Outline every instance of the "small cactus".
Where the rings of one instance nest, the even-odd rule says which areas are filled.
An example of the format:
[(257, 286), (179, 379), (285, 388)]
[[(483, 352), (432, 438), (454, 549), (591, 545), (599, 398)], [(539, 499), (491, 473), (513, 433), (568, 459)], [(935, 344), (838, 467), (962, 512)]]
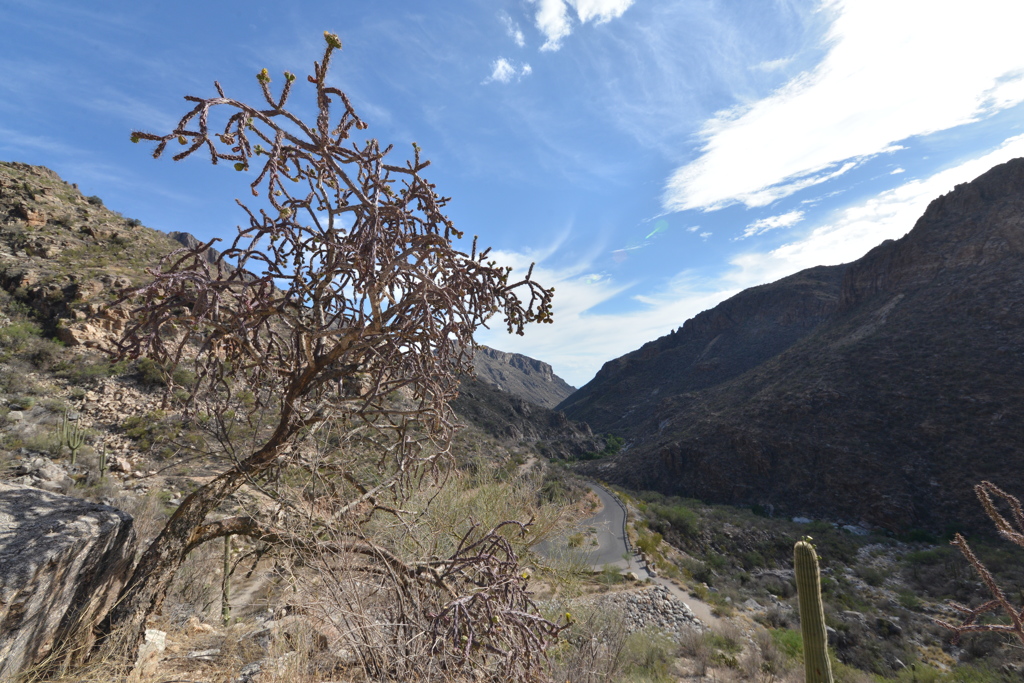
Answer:
[(76, 462), (78, 452), (84, 444), (85, 439), (85, 435), (77, 421), (70, 419), (69, 411), (66, 408), (64, 415), (58, 428), (58, 434), (61, 444), (69, 449), (71, 454), (71, 463), (73, 466)]
[(223, 559), (222, 592), (222, 618), (224, 626), (229, 626), (231, 618), (230, 591), (231, 551), (231, 535), (224, 535)]
[(808, 536), (794, 545), (794, 565), (799, 601), (799, 608), (804, 654), (806, 683), (834, 683), (827, 649), (827, 637), (821, 593), (820, 576), (817, 556)]
[(99, 478), (103, 479), (106, 469), (107, 464), (106, 459), (106, 446), (104, 445), (101, 450), (99, 456), (99, 462), (98, 466), (99, 470)]

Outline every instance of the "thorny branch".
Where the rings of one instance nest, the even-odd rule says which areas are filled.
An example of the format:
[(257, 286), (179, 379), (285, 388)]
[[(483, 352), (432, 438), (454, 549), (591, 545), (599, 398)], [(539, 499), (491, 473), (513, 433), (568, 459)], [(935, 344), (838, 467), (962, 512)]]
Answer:
[[(991, 593), (995, 598), (973, 608), (954, 602), (948, 604), (964, 618), (958, 626), (939, 619), (934, 620), (939, 625), (954, 632), (952, 642), (956, 643), (966, 632), (992, 632), (1013, 634), (1024, 644), (1024, 607), (1018, 609), (1010, 603), (990, 572), (971, 550), (966, 539), (958, 532), (951, 544), (959, 549), (966, 559), (974, 568)], [(1019, 546), (1024, 548), (1024, 511), (1019, 500), (987, 480), (975, 486), (975, 491), (989, 517), (994, 523), (1001, 536)], [(1000, 611), (1009, 619), (1011, 624), (980, 623), (980, 619), (987, 614)], [(1011, 510), (1013, 523), (1007, 520), (996, 507), (993, 497), (1003, 500)]]

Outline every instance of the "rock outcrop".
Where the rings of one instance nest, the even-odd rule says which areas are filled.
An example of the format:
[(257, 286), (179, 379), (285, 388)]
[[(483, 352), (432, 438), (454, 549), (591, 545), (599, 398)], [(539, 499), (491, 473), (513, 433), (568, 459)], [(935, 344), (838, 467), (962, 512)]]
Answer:
[(47, 322), (48, 327), (68, 345), (96, 343), (120, 331), (124, 315), (118, 310), (108, 310), (107, 305), (121, 295), (125, 289), (149, 280), (146, 268), (155, 265), (162, 256), (180, 247), (179, 243), (164, 233), (141, 226), (137, 220), (129, 219), (104, 207), (100, 198), (83, 196), (76, 186), (67, 183), (50, 169), (14, 162), (0, 162), (0, 287)]
[(58, 659), (80, 656), (92, 645), (92, 628), (105, 613), (125, 580), (135, 553), (135, 535), (131, 517), (113, 508), (59, 495), (32, 487), (0, 483), (0, 681), (11, 679), (15, 674), (55, 654)]
[(576, 390), (555, 374), (549, 364), (520, 354), (505, 352), (483, 346), (476, 348), (474, 359), (474, 368), (477, 379), (535, 404), (548, 408), (553, 408)]
[(626, 449), (613, 461), (586, 464), (587, 470), (625, 486), (732, 504), (756, 504), (786, 515), (820, 516), (897, 530), (915, 527), (991, 529), (970, 487), (985, 478), (1016, 494), (1024, 493), (1024, 390), (1024, 158), (1005, 163), (933, 201), (911, 232), (897, 241), (887, 241), (847, 267), (815, 268), (739, 295), (688, 322), (680, 331), (606, 365), (599, 376), (562, 405), (569, 417), (627, 437)]

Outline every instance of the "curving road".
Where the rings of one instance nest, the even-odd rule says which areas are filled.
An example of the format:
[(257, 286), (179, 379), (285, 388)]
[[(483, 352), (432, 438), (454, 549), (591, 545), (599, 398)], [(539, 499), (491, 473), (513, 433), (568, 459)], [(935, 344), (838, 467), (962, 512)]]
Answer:
[[(688, 595), (675, 583), (667, 578), (651, 575), (639, 560), (624, 535), (626, 515), (624, 507), (614, 495), (596, 483), (586, 482), (602, 502), (602, 508), (592, 517), (582, 521), (573, 529), (557, 537), (534, 546), (534, 550), (547, 557), (564, 553), (567, 548), (567, 537), (573, 533), (582, 532), (585, 536), (584, 544), (577, 549), (584, 553), (593, 570), (598, 571), (609, 565), (624, 571), (634, 571), (641, 580), (648, 579), (667, 588), (675, 597), (684, 602), (705, 625), (717, 625), (721, 620), (712, 614), (711, 606)], [(628, 553), (630, 560), (626, 560), (623, 556)]]
[[(593, 516), (580, 522), (573, 530), (533, 547), (537, 552), (548, 557), (566, 550), (568, 536), (573, 533), (583, 533), (585, 538), (584, 543), (576, 549), (585, 555), (586, 560), (594, 570), (600, 570), (609, 565), (619, 569), (636, 571), (643, 579), (647, 572), (641, 570), (624, 535), (625, 511), (618, 499), (600, 485), (588, 482), (588, 486), (596, 493), (602, 505), (601, 509)], [(627, 552), (630, 560), (623, 559)]]

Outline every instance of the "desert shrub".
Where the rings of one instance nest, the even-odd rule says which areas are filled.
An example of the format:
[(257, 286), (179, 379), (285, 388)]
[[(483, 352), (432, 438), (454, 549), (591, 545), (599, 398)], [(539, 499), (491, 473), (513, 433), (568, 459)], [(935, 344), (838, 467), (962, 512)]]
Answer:
[(9, 354), (21, 353), (29, 344), (42, 337), (42, 331), (39, 325), (30, 321), (23, 321), (9, 324), (0, 328), (0, 351)]
[(166, 386), (167, 382), (165, 369), (159, 363), (148, 357), (142, 357), (136, 363), (136, 374), (140, 382), (149, 386)]
[(537, 493), (538, 503), (561, 504), (565, 505), (575, 503), (583, 498), (586, 493), (587, 489), (584, 485), (563, 471), (552, 467), (547, 470), (542, 481)]
[(572, 628), (563, 633), (561, 641), (551, 652), (551, 677), (553, 681), (572, 683), (598, 683), (621, 680), (626, 663), (626, 644), (628, 637), (625, 628), (625, 621), (621, 612), (607, 608), (593, 607), (579, 607), (572, 612), (574, 623)]
[(106, 357), (93, 354), (89, 354), (63, 359), (55, 365), (54, 370), (55, 375), (77, 385), (91, 385), (102, 379), (114, 376), (123, 371), (125, 366), (120, 363), (113, 363)]
[(875, 587), (881, 586), (889, 575), (884, 571), (875, 567), (865, 566), (856, 568), (855, 573), (869, 585)]
[(679, 645), (665, 633), (656, 629), (647, 628), (626, 637), (622, 655), (624, 673), (633, 680), (640, 680), (660, 683), (674, 680), (670, 674), (671, 666), (679, 650)]
[(174, 416), (170, 416), (162, 410), (155, 410), (141, 416), (131, 416), (126, 418), (122, 426), (126, 435), (136, 441), (137, 448), (141, 451), (156, 451), (159, 456), (166, 457), (171, 453), (170, 444), (183, 433), (183, 425), (181, 419)]
[(651, 533), (645, 532), (640, 532), (636, 544), (640, 551), (648, 555), (654, 554), (663, 539), (662, 534), (655, 532)]
[(99, 207), (103, 207), (103, 200), (98, 196), (94, 195), (92, 196), (86, 197), (86, 201), (91, 205)]
[(668, 524), (674, 531), (685, 536), (692, 536), (698, 534), (700, 527), (700, 517), (695, 511), (680, 504), (670, 505), (653, 504), (649, 509), (658, 518), (652, 521), (652, 527), (659, 528), (661, 526), (660, 521)]
[(36, 404), (36, 397), (29, 395), (18, 396), (9, 401), (8, 407), (13, 410), (20, 410), (22, 411), (29, 410)]

